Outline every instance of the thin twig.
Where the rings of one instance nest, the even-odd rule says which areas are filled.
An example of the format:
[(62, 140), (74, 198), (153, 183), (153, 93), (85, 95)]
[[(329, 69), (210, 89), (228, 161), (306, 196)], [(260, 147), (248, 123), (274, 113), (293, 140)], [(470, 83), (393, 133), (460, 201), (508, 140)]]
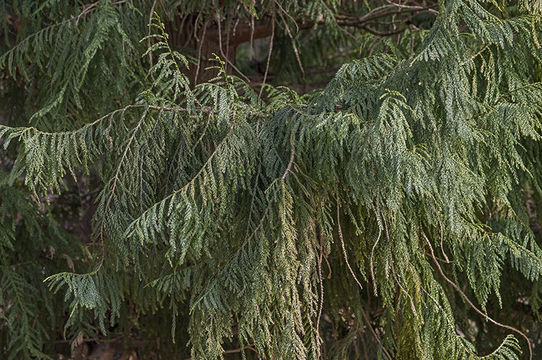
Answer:
[[(259, 353), (254, 347), (254, 344), (250, 344), (236, 349), (225, 350), (222, 354), (228, 354), (237, 353), (241, 352), (245, 350), (250, 350), (256, 353), (256, 354), (260, 354)], [(188, 357), (190, 358), (186, 358), (185, 360), (192, 360), (192, 357)]]
[[(151, 27), (152, 19), (157, 0), (154, 0), (152, 4), (151, 9), (149, 14), (148, 23), (147, 45), (148, 49), (150, 49), (151, 45), (151, 37), (150, 39), (151, 31)], [(151, 69), (153, 66), (153, 58), (152, 51), (148, 51), (149, 63)], [(150, 74), (153, 81), (154, 82), (155, 80), (153, 72), (151, 70)]]
[(203, 27), (202, 35), (199, 41), (200, 41), (198, 48), (198, 58), (195, 75), (194, 80), (194, 85), (197, 84), (197, 81), (200, 69), (201, 63), (201, 61), (202, 49), (205, 38), (208, 22), (206, 22)]
[(264, 75), (263, 81), (260, 89), (259, 96), (260, 97), (262, 96), (263, 90), (264, 89), (268, 74), (271, 56), (272, 54), (273, 46), (275, 31), (275, 14), (273, 13), (271, 25), (272, 29), (270, 40), (269, 51), (267, 59), (266, 69)]
[(460, 62), (460, 66), (464, 66), (465, 65), (471, 61), (473, 60), (484, 52), (491, 44), (487, 44), (479, 51), (475, 54), (473, 55), (468, 59), (461, 63)]
[[(275, 0), (275, 2), (282, 11), (282, 12), (278, 11), (281, 18), (287, 31), (289, 37), (291, 41), (292, 47), (294, 51), (295, 57), (302, 74), (303, 78), (305, 77), (305, 73), (300, 57), (299, 52), (295, 43), (295, 39), (292, 33), (286, 20), (282, 14), (282, 13), (283, 12), (292, 18), (293, 19), (283, 8), (279, 3)], [(295, 19), (294, 22), (295, 24)]]
[(369, 360), (367, 349), (367, 345), (365, 339), (365, 335), (364, 337), (362, 333), (361, 335), (363, 336), (360, 336), (362, 343), (364, 355), (364, 358), (365, 360)]
[(215, 20), (218, 26), (219, 45), (219, 49), (221, 54), (224, 59), (238, 74), (242, 76), (245, 81), (250, 82), (250, 79), (235, 66), (229, 59), (224, 52), (222, 44), (222, 39), (221, 22), (220, 15), (217, 13), (215, 17)]
[(422, 231), (422, 235), (430, 249), (431, 255), (436, 266), (441, 276), (457, 291), (458, 291), (463, 298), (469, 305), (469, 306), (479, 314), (495, 325), (505, 329), (507, 329), (516, 333), (523, 337), (526, 341), (528, 346), (529, 354), (529, 359), (532, 360), (533, 356), (532, 348), (531, 343), (529, 339), (523, 332), (518, 329), (511, 326), (500, 323), (493, 319), (487, 314), (477, 308), (467, 296), (459, 287), (458, 285), (446, 276), (444, 272), (436, 258), (433, 248), (429, 240), (426, 235)]
[(290, 158), (285, 171), (282, 176), (282, 180), (284, 180), (289, 172), (291, 171), (291, 168), (293, 164), (295, 156), (295, 148), (293, 144), (293, 136), (292, 134), (291, 141), (291, 151)]
[(403, 9), (420, 10), (428, 11), (429, 12), (438, 13), (437, 11), (431, 8), (422, 6), (415, 6), (405, 5), (393, 2), (390, 0), (386, 0), (390, 5)]
[(419, 317), (418, 316), (413, 299), (412, 297), (401, 284), (398, 279), (394, 269), (393, 262), (391, 264), (392, 276), (394, 277), (395, 281), (399, 287), (401, 291), (405, 293), (407, 296), (410, 302), (411, 308), (415, 317)]
[(255, 22), (255, 18), (253, 14), (251, 17), (251, 28), (249, 44), (250, 44), (251, 53), (250, 53), (253, 58), (254, 54), (254, 36)]
[[(91, 4), (83, 5), (83, 9), (81, 13), (77, 16), (76, 21), (76, 25), (78, 25), (80, 18), (89, 12), (94, 8), (99, 5), (99, 1), (97, 1)], [(116, 5), (125, 3), (127, 1), (125, 0), (120, 0), (122, 1), (113, 2), (112, 5)], [(70, 20), (72, 19), (68, 19), (68, 21)]]
[(347, 266), (351, 274), (356, 282), (360, 288), (360, 289), (364, 289), (363, 288), (360, 282), (356, 276), (352, 268), (349, 263), (347, 254), (345, 246), (344, 240), (340, 223), (340, 208), (338, 198), (337, 200), (337, 221), (338, 233), (342, 248), (344, 258)]
[(410, 41), (409, 58), (413, 57), (412, 56), (414, 51), (414, 40), (413, 27), (414, 26), (410, 25), (407, 27), (409, 28), (410, 36)]
[(440, 216), (437, 214), (439, 213), (435, 211), (439, 225), (440, 229), (440, 241), (441, 251), (444, 257), (446, 263), (451, 263), (444, 249), (444, 235), (442, 221), (441, 223)]
[(325, 261), (329, 272), (326, 278), (329, 279), (331, 279), (332, 275), (332, 269), (328, 259), (327, 256), (324, 256), (324, 259)]
[(319, 239), (319, 247), (320, 253), (319, 251), (318, 266), (318, 273), (320, 285), (320, 301), (319, 308), (316, 325), (316, 329), (318, 336), (319, 347), (324, 342), (320, 336), (319, 330), (320, 326), (320, 322), (322, 314), (324, 302), (324, 286), (322, 273), (322, 269), (323, 251), (324, 253), (323, 244), (323, 238), (320, 230), (319, 232), (319, 226), (317, 222), (315, 225), (315, 230)]
[[(347, 255), (345, 247), (344, 242), (341, 225), (340, 224), (340, 209), (338, 199), (337, 200), (337, 225), (339, 238), (342, 246), (343, 253), (347, 266), (360, 289), (364, 289), (352, 269), (348, 261)], [(389, 353), (382, 343), (381, 339), (372, 326), (368, 315), (362, 308), (361, 312), (365, 322), (368, 327), (372, 333), (378, 343), (381, 347), (385, 355), (389, 360), (393, 360), (393, 357)]]
[[(376, 240), (371, 250), (370, 261), (370, 268), (371, 278), (373, 283), (374, 291), (375, 296), (377, 296), (377, 287), (375, 278), (373, 261), (375, 248), (378, 244), (381, 237), (382, 229), (380, 225), (378, 223), (378, 235)], [(376, 219), (378, 220), (378, 215), (373, 205), (373, 210), (375, 214)]]

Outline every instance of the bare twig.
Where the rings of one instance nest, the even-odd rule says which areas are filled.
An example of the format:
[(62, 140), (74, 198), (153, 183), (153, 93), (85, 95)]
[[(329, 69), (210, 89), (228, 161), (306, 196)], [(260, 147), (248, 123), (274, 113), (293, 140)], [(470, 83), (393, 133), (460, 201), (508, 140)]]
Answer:
[(401, 284), (396, 274), (394, 269), (393, 262), (391, 262), (392, 277), (393, 276), (395, 281), (399, 287), (401, 291), (405, 293), (407, 296), (409, 300), (414, 316), (416, 317), (418, 316), (414, 302), (412, 297)]
[(295, 43), (295, 39), (286, 20), (282, 14), (283, 13), (284, 13), (291, 18), (296, 26), (298, 25), (296, 23), (292, 16), (288, 14), (280, 4), (280, 3), (275, 0), (275, 2), (282, 11), (281, 13), (279, 10), (279, 14), (283, 22), (286, 29), (291, 42), (298, 65), (302, 73), (303, 77), (305, 77), (305, 73), (300, 57), (299, 52)]
[(318, 336), (318, 340), (320, 347), (323, 342), (320, 336), (319, 330), (320, 326), (320, 322), (324, 303), (324, 286), (322, 273), (322, 269), (323, 251), (324, 253), (323, 244), (323, 238), (317, 222), (315, 225), (315, 232), (319, 239), (319, 251), (320, 249), (318, 260), (318, 274), (320, 285), (320, 301), (317, 319), (316, 324), (316, 329)]
[[(151, 37), (150, 39), (151, 31), (151, 27), (152, 19), (157, 0), (154, 0), (151, 7), (148, 19), (148, 25), (147, 23), (148, 28), (147, 41), (147, 46), (149, 50), (151, 46)], [(153, 66), (153, 58), (152, 51), (148, 51), (149, 63), (151, 69)], [(155, 80), (153, 72), (151, 70), (150, 74), (153, 81), (154, 82)]]
[(292, 144), (290, 157), (289, 162), (285, 171), (282, 176), (282, 180), (284, 180), (289, 172), (291, 171), (291, 168), (293, 164), (295, 156), (295, 149), (293, 145), (293, 141), (292, 140)]
[(516, 328), (511, 326), (500, 323), (490, 317), (485, 313), (476, 307), (463, 291), (459, 287), (458, 285), (446, 276), (444, 272), (436, 258), (433, 248), (429, 240), (426, 235), (422, 231), (422, 235), (426, 242), (429, 248), (434, 262), (441, 276), (457, 291), (458, 291), (463, 298), (473, 310), (493, 324), (502, 328), (507, 329), (516, 333), (523, 337), (526, 341), (528, 346), (529, 354), (529, 359), (532, 360), (533, 356), (532, 347), (531, 343), (529, 339), (523, 332)]
[(249, 42), (251, 51), (251, 56), (255, 55), (254, 54), (254, 38), (255, 22), (255, 18), (253, 14), (251, 17), (251, 25), (250, 38)]
[(222, 44), (222, 37), (221, 22), (220, 15), (217, 13), (215, 17), (215, 20), (218, 26), (219, 45), (219, 49), (221, 54), (224, 59), (238, 74), (242, 76), (245, 81), (250, 82), (250, 79), (235, 66), (229, 59), (224, 52)]
[[(340, 223), (340, 211), (339, 202), (337, 198), (337, 223), (338, 233), (347, 267), (360, 289), (364, 289), (363, 288), (360, 282), (357, 278), (355, 274), (348, 261), (347, 255), (344, 243), (344, 240)], [(385, 355), (389, 360), (393, 360), (393, 357), (389, 353), (385, 347), (384, 347), (380, 338), (371, 324), (368, 314), (362, 308), (361, 312), (365, 322), (368, 328), (369, 328), (375, 339), (381, 347)]]
[(266, 67), (262, 84), (259, 93), (259, 97), (261, 97), (264, 89), (268, 74), (271, 56), (272, 54), (273, 46), (275, 31), (275, 16), (273, 12), (273, 14), (271, 26), (272, 27), (271, 34), (269, 49), (269, 51), (267, 59)]
[(339, 239), (341, 243), (344, 258), (347, 266), (350, 272), (360, 289), (363, 289), (362, 285), (358, 279), (349, 263), (342, 232), (342, 229), (340, 223), (340, 208), (338, 198), (337, 200), (337, 207), (336, 205), (337, 213), (337, 224)]
[[(243, 347), (223, 351), (222, 355), (223, 354), (230, 354), (237, 353), (241, 352), (245, 350), (250, 350), (256, 353), (257, 354), (259, 354), (257, 350), (254, 348), (254, 344), (250, 344)], [(191, 356), (188, 358), (184, 359), (186, 360), (192, 360)]]
[[(381, 237), (382, 230), (380, 225), (378, 225), (378, 235), (376, 240), (371, 250), (370, 261), (370, 268), (371, 278), (373, 283), (374, 291), (375, 296), (377, 296), (377, 289), (374, 271), (373, 261), (375, 248), (378, 244)], [(373, 210), (375, 214), (376, 219), (378, 220), (378, 215), (373, 205)]]
[(444, 257), (446, 263), (450, 263), (451, 262), (448, 257), (444, 249), (444, 237), (443, 226), (439, 216), (438, 212), (435, 211), (438, 223), (439, 223), (440, 231), (440, 241), (441, 251)]
[[(76, 21), (76, 25), (78, 25), (80, 18), (88, 13), (92, 10), (99, 5), (99, 1), (96, 1), (96, 2), (84, 5), (83, 5), (82, 9), (83, 8), (82, 12), (77, 16)], [(112, 5), (116, 5), (125, 3), (127, 1), (125, 0), (119, 0), (121, 1), (113, 2)]]
[(435, 10), (429, 7), (422, 6), (418, 6), (406, 5), (398, 3), (393, 2), (390, 0), (386, 0), (390, 5), (403, 9), (418, 10), (422, 10), (438, 14), (438, 11)]
[(201, 63), (202, 48), (206, 33), (208, 22), (206, 22), (203, 27), (202, 35), (198, 48), (198, 57), (195, 75), (194, 80), (194, 84), (198, 83), (197, 82), (198, 77), (200, 69)]
[(414, 38), (413, 27), (411, 24), (408, 26), (410, 34), (410, 43), (409, 54), (409, 58), (411, 58), (413, 54), (414, 50)]
[(465, 65), (471, 61), (473, 60), (484, 52), (491, 44), (487, 44), (479, 51), (468, 59), (461, 63), (460, 62), (460, 66), (464, 66)]

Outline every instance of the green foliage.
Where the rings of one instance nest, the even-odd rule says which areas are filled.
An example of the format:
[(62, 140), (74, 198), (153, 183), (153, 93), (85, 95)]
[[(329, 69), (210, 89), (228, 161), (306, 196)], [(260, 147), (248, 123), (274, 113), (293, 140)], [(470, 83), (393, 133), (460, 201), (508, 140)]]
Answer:
[[(80, 332), (92, 338), (121, 326), (126, 334), (132, 328), (143, 337), (167, 318), (172, 331), (165, 344), (197, 359), (221, 359), (228, 345), (251, 346), (264, 359), (349, 358), (360, 345), (379, 358), (414, 359), (516, 359), (531, 352), (523, 331), (492, 319), (494, 309), (506, 310), (513, 292), (503, 280), (510, 270), (533, 291), (531, 305), (540, 303), (539, 287), (542, 270), (542, 251), (531, 228), (526, 191), (535, 199), (541, 197), (539, 156), (542, 125), (542, 84), (536, 70), (540, 65), (540, 14), (535, 5), (516, 6), (500, 1), (451, 0), (440, 4), (440, 13), (430, 29), (402, 35), (396, 42), (383, 42), (378, 53), (343, 64), (325, 88), (300, 95), (287, 88), (263, 85), (260, 92), (227, 71), (227, 64), (217, 56), (212, 80), (192, 85), (187, 74), (192, 60), (170, 46), (167, 28), (155, 14), (149, 34), (144, 19), (151, 9), (137, 3), (105, 1), (86, 6), (80, 16), (52, 1), (23, 11), (61, 13), (67, 20), (36, 25), (37, 32), (22, 37), (0, 57), (0, 90), (7, 103), (14, 99), (19, 76), (38, 98), (25, 100), (13, 112), (32, 115), (14, 120), (6, 111), (7, 125), (0, 125), (5, 159), (16, 159), (0, 182), (0, 329), (0, 352), (6, 356), (46, 358), (54, 351), (46, 345), (60, 321), (73, 339)], [(65, 232), (49, 210), (59, 205), (55, 197), (69, 189), (71, 181), (94, 176), (100, 180), (92, 237), (86, 247)], [(263, 13), (276, 4), (293, 17), (305, 8), (304, 16), (326, 23), (333, 39), (336, 10), (341, 3), (283, 1), (244, 5), (240, 16)], [(461, 317), (481, 320), (484, 327), (505, 328), (506, 334), (480, 345), (460, 328)], [(216, 2), (187, 2), (180, 5), (181, 13), (199, 12), (207, 19)], [(322, 313), (333, 328), (346, 330), (341, 334), (326, 336)], [(42, 265), (43, 249), (56, 248), (57, 254)], [(60, 250), (76, 265), (59, 259)]]
[(0, 185), (0, 222), (2, 230), (0, 232), (1, 287), (0, 296), (0, 317), (3, 321), (0, 338), (8, 359), (14, 359), (30, 357), (47, 358), (52, 349), (49, 343), (52, 339), (52, 335), (59, 325), (58, 318), (65, 310), (62, 299), (51, 295), (42, 281), (44, 274), (48, 275), (77, 266), (77, 270), (81, 269), (76, 259), (81, 253), (80, 249), (69, 242), (69, 237), (65, 230), (61, 229), (46, 212), (46, 208), (38, 209), (35, 203), (30, 200), (25, 192), (13, 186), (7, 186), (3, 181)]

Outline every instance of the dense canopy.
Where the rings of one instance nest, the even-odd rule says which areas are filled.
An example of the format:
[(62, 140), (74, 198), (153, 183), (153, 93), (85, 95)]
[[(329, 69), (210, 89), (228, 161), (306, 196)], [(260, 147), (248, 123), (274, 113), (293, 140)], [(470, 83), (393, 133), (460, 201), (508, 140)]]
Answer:
[(83, 346), (112, 341), (141, 358), (196, 359), (244, 358), (249, 359), (533, 359), (541, 357), (542, 258), (539, 208), (542, 204), (542, 49), (542, 2), (536, 1), (486, 0), (390, 0), (368, 1), (312, 0), (56, 1), (8, 0), (0, 4), (0, 314), (0, 357), (6, 359), (80, 357)]

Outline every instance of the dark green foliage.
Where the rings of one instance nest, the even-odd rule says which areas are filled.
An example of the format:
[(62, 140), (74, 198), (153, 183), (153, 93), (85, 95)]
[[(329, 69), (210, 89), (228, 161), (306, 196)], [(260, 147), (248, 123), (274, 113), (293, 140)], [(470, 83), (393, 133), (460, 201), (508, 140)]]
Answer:
[[(40, 21), (26, 25), (13, 42), (8, 25), (0, 65), (2, 164), (0, 184), (0, 354), (13, 358), (54, 356), (51, 344), (65, 327), (71, 340), (81, 333), (87, 338), (115, 332), (161, 343), (164, 357), (219, 359), (228, 348), (251, 346), (242, 356), (257, 354), (267, 359), (357, 358), (361, 347), (374, 358), (415, 359), (517, 359), (531, 354), (520, 323), (512, 327), (494, 313), (511, 311), (519, 300), (530, 306), (529, 315), (539, 313), (542, 252), (535, 231), (542, 176), (539, 160), (542, 123), (540, 5), (501, 1), (450, 0), (444, 2), (394, 39), (356, 31), (353, 39), (343, 39), (341, 10), (361, 16), (372, 13), (368, 4), (290, 1), (253, 3), (188, 1), (178, 4), (177, 12), (202, 14), (194, 26), (212, 19), (217, 9), (250, 22), (251, 16), (291, 16), (277, 33), (291, 59), (273, 67), (279, 83), (297, 69), (323, 63), (322, 43), (350, 49), (354, 41), (363, 57), (343, 63), (325, 87), (300, 95), (289, 88), (264, 84), (255, 89), (233, 72), (221, 54), (216, 56), (212, 79), (195, 85), (187, 75), (197, 60), (174, 48), (159, 14), (174, 16), (173, 4), (108, 1), (69, 8), (55, 1), (6, 9), (6, 13), (38, 16)], [(67, 231), (57, 210), (74, 180), (98, 189), (91, 233), (83, 241)], [(288, 23), (301, 16), (313, 22), (311, 34), (289, 36)], [(151, 10), (155, 10), (150, 30), (146, 27)]]

